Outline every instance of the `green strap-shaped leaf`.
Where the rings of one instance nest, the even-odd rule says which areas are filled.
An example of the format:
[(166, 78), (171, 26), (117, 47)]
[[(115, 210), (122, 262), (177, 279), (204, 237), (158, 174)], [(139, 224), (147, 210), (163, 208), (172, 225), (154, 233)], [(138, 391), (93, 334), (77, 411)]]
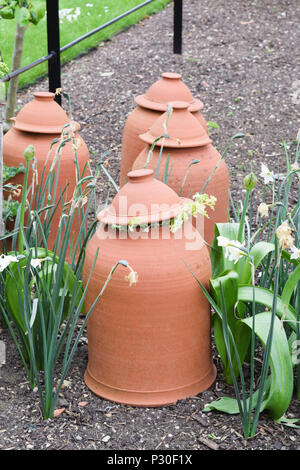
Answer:
[[(249, 254), (253, 258), (254, 268), (254, 272), (260, 264), (264, 257), (269, 253), (275, 249), (275, 245), (273, 243), (263, 242), (257, 242), (251, 249)], [(248, 258), (244, 258), (239, 261), (239, 270), (238, 270), (240, 277), (240, 284), (250, 284), (252, 276), (251, 269), (251, 265)]]
[[(277, 305), (277, 310), (276, 314), (284, 321), (286, 321), (293, 330), (296, 331), (296, 327), (297, 315), (295, 310), (292, 306), (287, 304), (278, 296)], [(271, 310), (273, 303), (273, 292), (265, 288), (259, 287), (254, 287), (255, 295), (255, 301), (267, 307)], [(244, 302), (253, 302), (253, 286), (240, 286), (238, 290), (238, 300)]]
[[(248, 347), (250, 339), (249, 329), (239, 322), (236, 310), (236, 306), (238, 297), (238, 289), (239, 277), (237, 273), (231, 270), (225, 273), (217, 278), (210, 281), (211, 293), (216, 303), (221, 307), (222, 303), (221, 298), (220, 286), (222, 285), (226, 306), (227, 322), (234, 336), (241, 363), (243, 363)], [(224, 378), (227, 383), (232, 383), (232, 379), (224, 337), (222, 324), (222, 320), (218, 315), (214, 315), (213, 318), (214, 336), (217, 349), (219, 353), (223, 366), (223, 372)], [(231, 357), (233, 365), (233, 369), (236, 377), (238, 376), (238, 365), (232, 349)]]
[[(24, 252), (25, 257), (17, 263), (12, 263), (6, 277), (5, 286), (5, 296), (6, 302), (15, 322), (17, 322), (20, 328), (25, 332), (26, 329), (24, 323), (22, 314), (20, 311), (20, 300), (23, 296), (23, 280), (19, 275), (19, 270), (23, 270), (27, 264), (28, 260), (28, 255)], [(44, 275), (45, 279), (50, 279), (49, 275), (53, 271), (55, 271), (55, 267), (58, 262), (58, 257), (54, 257), (53, 253), (43, 248), (37, 248), (39, 249), (32, 248), (31, 250), (33, 258), (38, 258), (42, 259), (48, 257), (53, 259), (50, 266), (44, 265), (40, 271), (40, 276)], [(67, 289), (71, 296), (74, 292), (74, 286), (78, 285), (76, 278), (70, 266), (65, 261), (63, 268), (63, 284), (67, 278)], [(83, 284), (76, 300), (76, 306), (78, 306), (84, 291)]]
[(300, 281), (300, 263), (290, 274), (282, 292), (281, 299), (284, 304), (289, 305), (291, 297), (295, 288)]
[(231, 270), (225, 273), (217, 278), (210, 281), (211, 292), (213, 297), (218, 305), (221, 306), (221, 300), (220, 285), (222, 284), (226, 304), (227, 320), (230, 328), (233, 329), (234, 325), (236, 322), (235, 311), (235, 307), (237, 300), (238, 292), (238, 288), (239, 278), (236, 272)]
[(229, 397), (224, 396), (217, 400), (213, 401), (210, 403), (206, 404), (202, 411), (205, 412), (213, 411), (214, 410), (222, 412), (229, 414), (237, 414), (239, 413), (239, 409), (238, 404), (236, 399)]
[[(239, 223), (217, 223), (215, 225), (214, 238), (210, 255), (212, 266), (212, 278), (214, 279), (221, 275), (224, 271), (233, 270), (238, 271), (240, 279), (240, 284), (250, 284), (252, 275), (251, 270), (251, 265), (248, 257), (241, 258), (238, 263), (234, 264), (234, 262), (225, 257), (225, 248), (220, 247), (218, 246), (217, 237), (222, 236), (232, 240), (238, 240)], [(250, 255), (253, 259), (255, 271), (264, 257), (269, 253), (274, 250), (275, 246), (273, 243), (263, 242), (258, 242), (250, 249)]]
[(214, 237), (210, 254), (211, 263), (212, 267), (212, 279), (216, 278), (224, 272), (227, 271), (234, 270), (235, 264), (227, 259), (224, 254), (224, 248), (218, 246), (217, 237), (222, 236), (227, 238), (231, 240), (236, 240), (238, 236), (239, 224), (237, 223), (216, 223), (214, 230)]
[[(234, 398), (224, 396), (217, 400), (205, 405), (203, 412), (208, 412), (214, 410), (222, 412), (229, 414), (238, 414), (239, 412), (238, 401)], [(252, 410), (255, 409), (257, 402), (259, 389), (253, 394), (252, 401)], [(265, 396), (267, 396), (269, 391), (270, 385), (270, 377), (269, 377), (266, 385)], [(247, 406), (249, 406), (249, 397), (247, 400)]]
[[(263, 403), (262, 408), (268, 410), (273, 419), (279, 419), (286, 411), (290, 403), (293, 392), (293, 367), (289, 350), (289, 347), (285, 331), (279, 319), (276, 316), (275, 320), (270, 359), (271, 381), (268, 397)], [(271, 312), (263, 312), (255, 316), (255, 332), (265, 346), (268, 338), (270, 328), (271, 316)], [(252, 329), (252, 318), (241, 320)]]
[[(276, 317), (275, 320), (270, 359), (270, 365), (271, 373), (268, 379), (263, 402), (259, 411), (268, 410), (273, 419), (277, 420), (285, 413), (291, 401), (293, 390), (293, 368), (285, 331), (282, 327), (280, 320)], [(231, 414), (235, 414), (239, 413), (238, 403), (236, 399), (228, 397), (223, 397), (206, 405), (203, 411), (207, 411), (216, 410)], [(271, 314), (266, 312), (255, 315), (255, 332), (265, 346), (269, 333), (271, 318)], [(252, 327), (252, 318), (240, 320), (251, 329)], [(258, 392), (257, 390), (253, 397), (253, 407), (256, 405)]]

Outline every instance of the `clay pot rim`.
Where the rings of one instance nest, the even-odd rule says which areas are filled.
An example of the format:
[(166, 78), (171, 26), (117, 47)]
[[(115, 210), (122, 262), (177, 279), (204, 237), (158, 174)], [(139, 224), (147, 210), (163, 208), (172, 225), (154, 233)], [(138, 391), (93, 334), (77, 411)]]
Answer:
[[(183, 139), (177, 140), (173, 138), (169, 138), (163, 139), (158, 140), (155, 145), (158, 146), (163, 146), (167, 148), (186, 148), (199, 147), (203, 147), (207, 145), (212, 144), (212, 140), (207, 136), (197, 138), (189, 139)], [(147, 132), (146, 133), (140, 134), (139, 137), (141, 140), (150, 145), (152, 145), (157, 137), (154, 136)]]
[(33, 92), (33, 96), (38, 99), (40, 100), (47, 101), (52, 101), (55, 97), (55, 93), (47, 91), (44, 91), (43, 90), (39, 91)]
[[(13, 123), (13, 128), (17, 130), (30, 133), (45, 134), (51, 134), (60, 135), (64, 126), (67, 124), (69, 124), (73, 123), (75, 127), (74, 132), (77, 132), (80, 128), (81, 127), (79, 123), (73, 120), (65, 123), (64, 125), (60, 126), (39, 126), (25, 123), (21, 121), (16, 117), (10, 118), (10, 119)], [(67, 125), (66, 130), (68, 130), (70, 126), (68, 126)]]
[[(139, 225), (143, 225), (160, 222), (171, 219), (175, 217), (180, 214), (186, 204), (191, 201), (189, 198), (185, 198), (181, 197), (178, 204), (174, 204), (166, 211), (162, 211), (154, 213), (141, 215), (138, 216), (139, 221)], [(132, 216), (120, 216), (110, 211), (110, 206), (103, 210), (97, 215), (97, 219), (104, 224), (109, 225), (118, 225), (127, 226), (134, 217)]]
[[(168, 103), (158, 102), (153, 101), (148, 99), (144, 93), (143, 95), (139, 95), (134, 98), (134, 101), (140, 106), (151, 110), (165, 112), (167, 111), (167, 107)], [(193, 101), (189, 103), (189, 105), (188, 110), (193, 113), (201, 110), (205, 107), (204, 106), (203, 102), (198, 99), (194, 99)]]
[[(33, 92), (34, 98), (25, 105), (15, 117), (11, 119), (14, 124), (13, 127), (17, 130), (30, 133), (43, 134), (61, 134), (63, 127), (71, 121), (66, 113), (54, 100), (55, 94), (51, 92), (42, 90)], [(50, 114), (51, 118), (49, 124), (48, 114)]]

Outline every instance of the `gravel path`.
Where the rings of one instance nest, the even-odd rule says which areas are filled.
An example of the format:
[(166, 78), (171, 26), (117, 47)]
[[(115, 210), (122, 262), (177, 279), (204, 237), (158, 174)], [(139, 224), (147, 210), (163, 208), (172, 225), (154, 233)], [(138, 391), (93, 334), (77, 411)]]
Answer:
[[(183, 56), (172, 55), (172, 5), (114, 37), (89, 53), (63, 67), (62, 87), (71, 95), (74, 119), (81, 123), (81, 134), (90, 148), (93, 166), (102, 153), (110, 149), (106, 167), (117, 182), (119, 175), (122, 131), (126, 117), (134, 106), (133, 97), (144, 92), (165, 71), (179, 72), (195, 97), (201, 98), (205, 105), (203, 113), (206, 119), (217, 122), (220, 128), (212, 131), (213, 144), (222, 151), (236, 132), (244, 132), (247, 136), (233, 145), (226, 159), (230, 171), (233, 195), (238, 199), (241, 195), (241, 182), (249, 170), (251, 161), (256, 172), (260, 172), (260, 162), (266, 162), (273, 171), (284, 170), (284, 155), (280, 143), (284, 138), (292, 149), (299, 127), (300, 98), (299, 53), (299, 0), (242, 0), (212, 1), (206, 0), (190, 0), (184, 2)], [(209, 391), (171, 406), (158, 409), (138, 409), (107, 402), (93, 395), (84, 385), (83, 376), (87, 361), (87, 345), (84, 337), (73, 362), (69, 379), (73, 386), (64, 390), (59, 405), (67, 410), (54, 420), (44, 422), (40, 415), (37, 395), (30, 391), (19, 359), (7, 333), (4, 329), (0, 335), (7, 343), (7, 364), (0, 369), (0, 448), (7, 449), (249, 449), (299, 449), (299, 430), (280, 426), (263, 416), (260, 423), (257, 436), (247, 441), (242, 438), (239, 417), (201, 412), (205, 403), (225, 393), (232, 394), (232, 390), (224, 385), (220, 373)], [(29, 101), (34, 90), (47, 89), (47, 81), (41, 81), (20, 94), (19, 105)], [(103, 201), (109, 185), (104, 175), (99, 181), (99, 202)], [(288, 417), (299, 416), (299, 401), (294, 400), (288, 411)], [(84, 407), (79, 402), (88, 402)]]

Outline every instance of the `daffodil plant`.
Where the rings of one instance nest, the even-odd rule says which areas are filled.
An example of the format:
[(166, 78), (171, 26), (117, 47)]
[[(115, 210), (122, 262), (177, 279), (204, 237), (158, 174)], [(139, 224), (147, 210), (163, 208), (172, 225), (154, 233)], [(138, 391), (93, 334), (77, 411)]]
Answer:
[[(286, 144), (282, 145), (286, 156), (287, 172), (279, 177), (268, 168), (267, 164), (262, 164), (259, 178), (252, 172), (243, 180), (246, 194), (241, 213), (233, 206), (234, 219), (227, 223), (217, 223), (211, 251), (212, 275), (209, 292), (199, 283), (214, 310), (213, 318), (214, 339), (223, 367), (224, 380), (234, 386), (236, 398), (224, 397), (207, 405), (203, 411), (217, 410), (229, 413), (241, 413), (244, 435), (248, 437), (255, 434), (260, 414), (265, 409), (274, 420), (286, 420), (284, 415), (293, 396), (293, 367), (297, 368), (298, 383), (297, 392), (300, 397), (299, 378), (299, 361), (295, 354), (295, 345), (299, 344), (300, 284), (300, 208), (299, 169), (298, 165), (299, 141), (297, 145), (296, 157), (292, 163)], [(257, 342), (259, 338), (264, 348), (261, 373), (259, 384), (255, 386), (256, 376), (255, 357)], [(255, 212), (252, 201), (252, 196), (258, 185), (262, 187), (263, 198)], [(247, 390), (244, 372), (244, 363), (250, 364), (250, 388)], [(297, 202), (291, 194), (291, 190), (299, 192)], [(270, 193), (272, 203), (265, 202)]]
[[(121, 265), (128, 275), (127, 280), (130, 286), (135, 285), (138, 279), (137, 274), (127, 261), (121, 260), (116, 263), (103, 286), (99, 286), (99, 290), (89, 311), (85, 313), (84, 300), (98, 254), (97, 253), (88, 279), (84, 287), (81, 278), (86, 245), (95, 230), (96, 220), (87, 231), (87, 219), (91, 211), (95, 211), (95, 176), (85, 176), (79, 173), (76, 145), (74, 148), (74, 169), (77, 179), (77, 184), (71, 201), (64, 201), (65, 187), (58, 194), (59, 166), (62, 148), (70, 138), (63, 128), (61, 139), (55, 139), (51, 146), (58, 143), (53, 165), (48, 171), (45, 165), (39, 185), (35, 178), (35, 171), (33, 167), (33, 181), (29, 183), (29, 170), (35, 159), (35, 151), (33, 145), (26, 148), (24, 155), (26, 163), (22, 196), (16, 219), (11, 251), (0, 256), (0, 281), (3, 288), (0, 292), (0, 311), (9, 329), (24, 366), (31, 388), (37, 388), (44, 418), (52, 418), (63, 382), (70, 367), (71, 361), (90, 314), (101, 297), (115, 270)], [(52, 251), (48, 249), (48, 241), (52, 225), (53, 217), (56, 211), (60, 211), (60, 221), (58, 225), (56, 242)], [(80, 226), (77, 234), (73, 234), (72, 225), (76, 211), (80, 211)], [(34, 201), (30, 193), (35, 195)], [(32, 188), (35, 183), (35, 192)], [(80, 315), (84, 318), (81, 322)]]

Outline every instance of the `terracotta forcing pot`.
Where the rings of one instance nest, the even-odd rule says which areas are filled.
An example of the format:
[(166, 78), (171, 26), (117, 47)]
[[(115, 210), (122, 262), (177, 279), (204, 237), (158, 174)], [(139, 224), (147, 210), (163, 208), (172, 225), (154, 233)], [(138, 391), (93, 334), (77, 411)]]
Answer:
[[(206, 242), (211, 244), (214, 234), (214, 223), (219, 222), (226, 222), (228, 218), (227, 213), (229, 206), (229, 198), (228, 191), (230, 183), (228, 169), (224, 160), (220, 161), (221, 156), (212, 144), (210, 139), (200, 123), (188, 109), (188, 103), (182, 102), (170, 103), (173, 109), (172, 113), (168, 121), (167, 133), (170, 138), (160, 139), (157, 143), (148, 164), (146, 164), (151, 146), (157, 137), (163, 134), (164, 124), (167, 118), (167, 112), (158, 118), (147, 133), (141, 134), (140, 138), (146, 145), (136, 159), (133, 165), (134, 170), (145, 167), (156, 170), (159, 165), (158, 179), (164, 182), (167, 159), (169, 154), (168, 172), (169, 176), (167, 183), (178, 195), (181, 190), (181, 197), (192, 197), (196, 192), (200, 192), (211, 174), (213, 174), (203, 193), (215, 196), (217, 200), (214, 210), (207, 208), (209, 219), (204, 220), (204, 230), (201, 234)], [(160, 166), (159, 164), (160, 152), (163, 145), (163, 149)], [(191, 165), (194, 160), (199, 162)], [(219, 165), (216, 172), (214, 168)]]
[[(26, 162), (24, 156), (24, 151), (28, 145), (32, 144), (35, 148), (36, 153), (38, 180), (40, 185), (43, 168), (47, 159), (47, 164), (46, 169), (49, 170), (54, 158), (58, 143), (53, 145), (51, 153), (48, 155), (51, 144), (55, 138), (60, 139), (62, 127), (71, 121), (65, 112), (54, 100), (54, 94), (49, 92), (36, 92), (32, 101), (25, 105), (15, 118), (13, 118), (13, 126), (4, 137), (4, 163), (9, 166), (17, 167), (21, 163), (26, 167)], [(68, 183), (69, 185), (63, 198), (64, 202), (71, 201), (76, 184), (76, 167), (74, 161), (75, 157), (72, 138), (63, 148), (60, 164), (59, 173), (59, 185), (62, 191)], [(75, 141), (77, 148), (78, 161), (80, 174), (84, 173), (85, 177), (90, 174), (89, 163), (89, 151), (84, 141), (76, 131), (80, 128), (79, 124), (73, 122), (72, 124), (75, 129)], [(61, 206), (59, 206), (54, 216), (49, 237), (49, 244), (48, 248), (52, 249), (56, 239), (58, 225), (61, 214)], [(24, 174), (19, 174), (10, 180), (11, 183), (23, 185), (24, 179)], [(75, 214), (73, 225), (74, 233), (78, 232), (79, 224), (78, 215)], [(32, 181), (32, 165), (30, 165), (29, 186)], [(65, 131), (70, 131), (69, 125)], [(54, 170), (57, 171), (57, 164)], [(59, 189), (57, 199), (59, 199)]]
[(130, 113), (125, 123), (122, 140), (122, 150), (120, 176), (120, 187), (125, 183), (128, 171), (132, 170), (132, 165), (135, 159), (142, 150), (144, 146), (143, 142), (137, 137), (148, 130), (159, 116), (166, 111), (168, 103), (172, 101), (184, 101), (189, 103), (189, 111), (193, 113), (194, 117), (198, 119), (202, 126), (207, 132), (207, 124), (201, 112), (204, 106), (200, 100), (194, 99), (189, 89), (181, 80), (181, 74), (168, 72), (162, 74), (162, 78), (152, 85), (145, 94), (137, 96), (134, 100), (138, 106)]
[[(84, 378), (87, 385), (95, 394), (112, 401), (138, 406), (162, 406), (198, 393), (208, 388), (215, 379), (216, 371), (212, 361), (210, 345), (210, 309), (206, 299), (186, 264), (204, 285), (208, 286), (211, 271), (208, 251), (199, 233), (188, 219), (180, 232), (171, 233), (169, 224), (150, 227), (148, 232), (138, 228), (132, 232), (127, 230), (127, 225), (136, 217), (140, 224), (156, 223), (167, 220), (181, 212), (186, 200), (178, 197), (174, 191), (154, 178), (153, 171), (145, 169), (128, 173), (128, 183), (122, 188), (109, 207), (98, 214), (98, 218), (101, 223), (87, 247), (83, 278), (87, 281), (98, 247), (99, 254), (87, 292), (86, 309), (90, 308), (115, 263), (121, 259), (126, 259), (138, 275), (138, 282), (130, 287), (125, 278), (129, 268), (119, 267), (114, 273), (102, 297), (91, 314), (87, 324), (88, 344), (88, 363)], [(126, 230), (114, 230), (114, 224), (125, 227)]]

